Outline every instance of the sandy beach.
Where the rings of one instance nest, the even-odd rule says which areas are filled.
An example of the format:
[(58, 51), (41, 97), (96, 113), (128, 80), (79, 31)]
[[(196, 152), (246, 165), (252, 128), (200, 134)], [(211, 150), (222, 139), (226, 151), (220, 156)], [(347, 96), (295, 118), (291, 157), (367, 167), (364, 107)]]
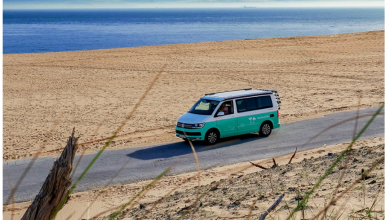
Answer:
[(134, 114), (120, 132), (118, 137), (109, 149), (125, 148), (177, 141), (182, 141), (174, 136), (174, 128), (177, 118), (186, 111), (201, 97), (206, 93), (247, 88), (277, 89), (281, 97), (282, 107), (280, 111), (281, 123), (285, 123), (317, 117), (333, 112), (378, 106), (384, 102), (384, 31), (369, 32), (335, 35), (242, 40), (115, 49), (88, 51), (32, 54), (5, 54), (3, 65), (3, 161), (31, 157), (41, 151), (41, 155), (58, 155), (74, 126), (80, 137), (81, 151), (94, 152), (102, 147), (105, 138), (110, 137), (132, 110), (160, 69), (166, 65), (156, 83)]
[[(29, 54), (4, 54), (3, 74), (3, 161), (32, 157), (40, 152), (39, 156), (59, 155), (74, 126), (80, 137), (80, 153), (85, 149), (87, 154), (98, 150), (127, 117), (159, 71), (166, 65), (156, 83), (109, 149), (125, 148), (179, 141), (174, 134), (174, 128), (177, 118), (191, 107), (193, 103), (206, 93), (246, 88), (274, 89), (279, 92), (282, 102), (280, 113), (282, 124), (302, 120), (321, 117), (329, 113), (378, 106), (384, 102), (384, 31), (369, 32), (337, 35), (242, 40), (89, 51)], [(299, 195), (307, 192), (348, 144), (321, 147), (308, 151), (298, 152), (291, 165), (286, 165), (292, 155), (282, 155), (275, 158), (279, 166), (271, 170), (262, 170), (245, 162), (201, 171), (200, 178), (196, 172), (164, 177), (149, 191), (123, 212), (119, 219), (134, 219), (145, 215), (145, 219), (163, 219), (179, 217), (194, 200), (198, 190), (204, 191), (216, 184), (220, 184), (202, 200), (202, 205), (197, 204), (196, 212), (189, 212), (186, 218), (202, 219), (231, 218), (244, 218), (257, 219), (281, 194), (285, 194), (284, 202), (272, 216), (276, 218), (285, 218), (299, 200)], [(359, 141), (354, 148), (341, 186), (335, 186), (344, 168), (340, 164), (314, 194), (306, 211), (306, 216), (313, 217), (334, 194), (339, 195), (377, 159), (384, 155), (384, 137)], [(90, 191), (73, 194), (57, 219), (66, 219), (71, 215), (86, 219), (126, 203), (151, 181), (143, 181), (137, 183), (99, 188)], [(384, 190), (384, 164), (380, 163), (370, 178), (358, 184), (336, 203), (336, 211), (329, 210), (327, 215), (341, 214), (342, 218), (352, 216), (360, 218), (365, 214), (366, 208), (374, 204), (375, 215), (383, 218), (384, 199), (380, 196)], [(21, 218), (30, 202), (3, 206), (3, 219)], [(269, 168), (273, 164), (271, 158), (252, 162)], [(163, 198), (170, 189), (172, 194)], [(154, 202), (163, 199), (153, 208)], [(341, 213), (340, 208), (348, 210)], [(301, 211), (297, 217), (303, 217)]]

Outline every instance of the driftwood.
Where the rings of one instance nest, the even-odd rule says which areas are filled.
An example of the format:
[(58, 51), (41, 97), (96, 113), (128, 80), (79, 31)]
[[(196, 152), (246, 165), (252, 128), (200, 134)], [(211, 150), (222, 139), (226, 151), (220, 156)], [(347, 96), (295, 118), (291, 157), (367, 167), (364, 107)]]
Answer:
[(77, 144), (78, 138), (74, 136), (74, 129), (73, 129), (71, 137), (69, 137), (67, 144), (60, 157), (54, 162), (53, 166), (42, 187), (38, 194), (23, 216), (21, 220), (34, 220), (32, 219), (46, 220), (50, 219), (51, 215), (62, 207), (58, 207), (62, 200), (65, 199), (69, 191), (69, 189), (72, 183), (70, 176), (76, 151), (78, 146)]
[(260, 216), (259, 220), (264, 220), (268, 214), (276, 208), (282, 200), (284, 196), (284, 194), (282, 194), (275, 202), (272, 206), (271, 204), (271, 207), (268, 208), (267, 211)]
[(273, 160), (274, 165), (270, 168), (276, 168), (278, 165), (275, 160), (276, 159), (272, 158)]
[(266, 170), (269, 168), (266, 168), (260, 165), (250, 162), (252, 165), (262, 169)]
[(295, 156), (297, 151), (297, 146), (296, 149), (294, 153), (290, 159), (288, 163), (289, 164), (291, 164), (292, 160)]
[[(249, 163), (253, 164), (252, 165), (262, 169), (267, 170), (268, 168), (262, 166), (257, 164), (255, 164), (249, 161)], [(294, 153), (291, 157), (288, 163), (289, 164), (291, 164), (292, 160), (295, 156), (297, 151), (297, 147)], [(275, 160), (276, 159), (272, 158), (273, 162), (273, 166), (270, 168), (274, 168), (278, 167), (278, 165)]]

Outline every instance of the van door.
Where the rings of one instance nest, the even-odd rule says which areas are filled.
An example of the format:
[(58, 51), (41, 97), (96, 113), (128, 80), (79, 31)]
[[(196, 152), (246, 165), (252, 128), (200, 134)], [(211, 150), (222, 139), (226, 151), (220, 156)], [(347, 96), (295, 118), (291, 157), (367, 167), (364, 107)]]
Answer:
[(256, 116), (257, 105), (256, 98), (245, 98), (247, 99), (236, 100), (237, 111), (238, 117), (237, 116), (238, 122), (237, 135), (245, 134), (249, 133), (258, 132), (260, 125), (261, 120), (259, 120)]
[[(223, 103), (222, 103), (215, 116), (217, 127), (219, 130), (221, 134), (220, 135), (221, 138), (226, 137), (232, 136), (236, 135), (237, 129), (237, 120), (236, 115), (234, 109), (233, 102), (231, 101), (227, 101)], [(217, 116), (218, 112), (224, 112), (224, 116)]]

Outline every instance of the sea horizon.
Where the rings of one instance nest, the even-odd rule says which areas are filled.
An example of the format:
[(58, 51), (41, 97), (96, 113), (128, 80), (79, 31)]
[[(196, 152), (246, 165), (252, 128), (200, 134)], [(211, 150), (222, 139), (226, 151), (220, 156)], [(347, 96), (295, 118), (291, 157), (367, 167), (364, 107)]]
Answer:
[(164, 45), (191, 43), (270, 38), (327, 35), (384, 30), (384, 7), (363, 8), (355, 7), (345, 8), (341, 7), (321, 8), (262, 8), (244, 7), (242, 8), (165, 8), (119, 9), (3, 9), (3, 54), (78, 51)]

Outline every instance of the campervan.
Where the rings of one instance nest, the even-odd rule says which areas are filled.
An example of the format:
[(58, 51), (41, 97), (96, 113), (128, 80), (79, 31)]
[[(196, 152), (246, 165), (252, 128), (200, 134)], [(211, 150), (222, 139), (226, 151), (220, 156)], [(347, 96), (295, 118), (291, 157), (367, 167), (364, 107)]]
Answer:
[(260, 136), (269, 136), (273, 129), (280, 128), (279, 119), (279, 112), (281, 104), (280, 98), (278, 92), (274, 90), (256, 89), (258, 90), (248, 89), (241, 89), (232, 91), (220, 92), (207, 94), (197, 101), (190, 110), (179, 118), (176, 125), (176, 136), (185, 140), (198, 141), (203, 141), (211, 145), (216, 143), (222, 138), (239, 135), (258, 132)]

